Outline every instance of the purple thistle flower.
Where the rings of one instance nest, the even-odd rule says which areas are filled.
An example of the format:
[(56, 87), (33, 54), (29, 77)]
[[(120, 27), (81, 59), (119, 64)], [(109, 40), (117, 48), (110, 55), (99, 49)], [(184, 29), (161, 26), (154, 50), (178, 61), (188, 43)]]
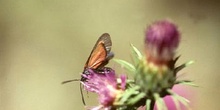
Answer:
[(159, 21), (155, 22), (147, 28), (146, 33), (145, 41), (145, 45), (147, 53), (148, 60), (149, 60), (155, 63), (165, 63), (169, 61), (173, 58), (175, 51), (179, 44), (180, 38), (179, 31), (177, 30), (177, 26), (171, 22), (167, 20), (162, 20), (164, 21)]
[(94, 110), (98, 108), (107, 108), (105, 109), (111, 108), (111, 107), (114, 103), (118, 95), (122, 94), (125, 89), (126, 83), (126, 77), (125, 75), (121, 75), (120, 80), (120, 85), (118, 84), (116, 75), (114, 70), (111, 69), (110, 71), (105, 69), (103, 73), (97, 73), (94, 71), (90, 69), (89, 72), (91, 73), (86, 75), (84, 73), (83, 76), (84, 77), (87, 79), (85, 82), (80, 82), (86, 87), (84, 88), (88, 91), (97, 93), (99, 97), (99, 101), (101, 105), (102, 106), (100, 106), (93, 108)]

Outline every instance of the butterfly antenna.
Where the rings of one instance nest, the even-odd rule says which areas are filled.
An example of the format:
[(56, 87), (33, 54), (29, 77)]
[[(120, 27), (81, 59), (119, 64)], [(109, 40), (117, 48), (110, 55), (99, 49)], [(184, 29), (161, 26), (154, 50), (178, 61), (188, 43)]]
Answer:
[(86, 104), (85, 103), (84, 96), (82, 90), (82, 84), (80, 82), (80, 90), (82, 101), (85, 107)]
[(80, 81), (80, 79), (75, 79), (71, 80), (63, 81), (62, 84), (64, 84), (75, 81)]

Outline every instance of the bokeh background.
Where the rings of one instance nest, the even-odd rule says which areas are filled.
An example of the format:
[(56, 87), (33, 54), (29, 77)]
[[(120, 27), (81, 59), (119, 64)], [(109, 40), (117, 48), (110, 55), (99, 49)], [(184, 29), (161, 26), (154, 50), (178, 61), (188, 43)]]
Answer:
[[(115, 57), (130, 61), (129, 44), (132, 43), (138, 48), (143, 51), (143, 41), (145, 28), (154, 21), (169, 18), (178, 25), (182, 36), (181, 44), (178, 50), (178, 55), (182, 55), (178, 64), (194, 59), (197, 62), (183, 71), (185, 79), (191, 79), (201, 87), (197, 88), (188, 88), (188, 94), (193, 94), (193, 110), (220, 110), (220, 106), (219, 102), (220, 96), (220, 87), (219, 83), (220, 73), (219, 61), (220, 53), (220, 12), (220, 2), (211, 0), (130, 0), (0, 0), (0, 110), (83, 110), (84, 108), (81, 99), (79, 88), (79, 82), (75, 82), (63, 85), (61, 85), (61, 82), (69, 79), (80, 78), (80, 74), (93, 46), (98, 38), (103, 33), (108, 32), (111, 36), (113, 44), (112, 50), (115, 54)], [(86, 102), (92, 106), (97, 104), (97, 97), (93, 94), (89, 93), (86, 97)], [(112, 61), (109, 66), (115, 68), (118, 73), (127, 73)]]

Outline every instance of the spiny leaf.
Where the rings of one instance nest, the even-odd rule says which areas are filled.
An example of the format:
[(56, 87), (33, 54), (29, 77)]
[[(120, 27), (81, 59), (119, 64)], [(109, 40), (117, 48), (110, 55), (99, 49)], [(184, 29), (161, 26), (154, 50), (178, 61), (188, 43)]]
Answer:
[(136, 87), (130, 88), (124, 92), (124, 93), (121, 99), (120, 98), (120, 102), (126, 102), (131, 96), (136, 95), (140, 92), (136, 90), (139, 90), (140, 87), (138, 86), (134, 86)]
[(132, 48), (132, 54), (136, 56), (139, 60), (142, 59), (143, 56), (139, 50), (132, 44), (130, 44)]
[(175, 58), (173, 63), (176, 64), (177, 61), (180, 57), (180, 55)]
[(167, 107), (163, 99), (164, 98), (159, 98), (158, 102), (162, 105), (162, 110), (167, 110)]
[(174, 98), (183, 104), (185, 107), (189, 108), (189, 104), (187, 103), (191, 102), (187, 99), (177, 94), (170, 89), (168, 89), (167, 92), (171, 94), (173, 98)]
[(150, 110), (150, 105), (151, 101), (152, 100), (148, 99), (146, 101), (146, 110)]
[(175, 105), (177, 110), (180, 110), (180, 106), (179, 102), (175, 97), (171, 96), (172, 99)]
[(157, 104), (156, 104), (158, 108), (158, 110), (167, 110), (167, 106), (165, 104), (164, 100), (160, 97), (158, 93), (155, 93), (154, 96), (155, 99)]
[(130, 72), (134, 74), (135, 72), (135, 67), (130, 63), (124, 60), (118, 59), (113, 59), (113, 61), (117, 62), (119, 64), (123, 67)]
[(187, 80), (179, 80), (181, 81), (176, 81), (175, 84), (182, 84), (196, 87), (200, 87), (199, 86), (195, 84), (191, 81)]
[(132, 105), (136, 103), (140, 100), (146, 96), (145, 93), (141, 93), (137, 94), (134, 98), (133, 96), (128, 102), (128, 104), (132, 104)]
[(143, 57), (141, 53), (137, 48), (132, 45), (134, 44), (130, 44), (131, 46), (131, 55), (135, 66), (136, 65), (142, 60), (140, 59), (143, 59)]
[(177, 95), (173, 96), (179, 101), (186, 107), (189, 108), (189, 100), (188, 100), (185, 98), (181, 96)]
[(135, 83), (135, 81), (133, 80), (128, 79), (127, 78), (126, 83)]
[(175, 72), (177, 73), (178, 72), (184, 68), (194, 63), (194, 61), (190, 61), (188, 62), (183, 64), (175, 68)]

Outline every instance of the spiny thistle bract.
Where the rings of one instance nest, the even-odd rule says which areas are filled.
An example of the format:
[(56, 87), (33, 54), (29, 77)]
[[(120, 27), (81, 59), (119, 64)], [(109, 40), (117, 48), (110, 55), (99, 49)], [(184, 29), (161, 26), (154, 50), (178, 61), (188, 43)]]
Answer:
[(153, 65), (146, 61), (144, 56), (137, 50), (137, 48), (132, 45), (131, 46), (133, 55), (132, 53), (134, 63), (132, 64), (126, 61), (118, 59), (113, 59), (118, 63), (130, 73), (134, 76), (134, 81), (127, 82), (128, 85), (131, 85), (130, 88), (127, 88), (121, 98), (123, 101), (121, 99), (121, 105), (126, 105), (135, 109), (136, 109), (140, 106), (144, 106), (146, 105), (147, 110), (153, 110), (151, 106), (154, 106), (154, 104), (150, 105), (152, 103), (157, 102), (157, 108), (158, 110), (162, 110), (167, 109), (164, 102), (162, 98), (166, 96), (167, 95), (171, 95), (177, 107), (175, 108), (180, 108), (178, 103), (180, 102), (186, 106), (187, 108), (188, 106), (189, 101), (183, 97), (180, 96), (172, 91), (172, 87), (176, 84), (184, 84), (192, 86), (197, 86), (188, 80), (177, 80), (176, 74), (181, 70), (187, 66), (193, 63), (193, 61), (190, 61), (179, 66), (175, 66), (175, 64), (179, 57), (178, 57), (171, 61), (169, 66), (173, 68), (168, 68), (163, 66), (158, 67), (154, 65)]
[(178, 72), (193, 62), (194, 61), (190, 61), (179, 66), (176, 66), (176, 63), (179, 57), (175, 57), (175, 52), (179, 44), (180, 39), (180, 35), (178, 30), (176, 26), (171, 22), (167, 20), (159, 21), (154, 23), (147, 28), (145, 40), (145, 55), (142, 55), (140, 51), (136, 47), (131, 44), (131, 51), (133, 62), (132, 64), (126, 61), (118, 59), (113, 59), (118, 63), (134, 76), (134, 79), (130, 80), (123, 75), (119, 78), (117, 78), (114, 71), (110, 72), (107, 74), (98, 74), (92, 71), (90, 71), (91, 74), (84, 76), (88, 79), (86, 82), (82, 82), (85, 86), (86, 90), (97, 93), (99, 97), (100, 106), (92, 108), (92, 110), (99, 110), (103, 109), (110, 110), (136, 110), (141, 106), (145, 106), (147, 110), (153, 110), (156, 102), (157, 110), (167, 110), (163, 97), (171, 95), (175, 104), (177, 109), (180, 109), (179, 102), (186, 106), (188, 106), (189, 101), (183, 97), (178, 95), (172, 91), (172, 87), (176, 84), (185, 84), (195, 86), (197, 86), (190, 81), (186, 80), (177, 80), (176, 76)]

